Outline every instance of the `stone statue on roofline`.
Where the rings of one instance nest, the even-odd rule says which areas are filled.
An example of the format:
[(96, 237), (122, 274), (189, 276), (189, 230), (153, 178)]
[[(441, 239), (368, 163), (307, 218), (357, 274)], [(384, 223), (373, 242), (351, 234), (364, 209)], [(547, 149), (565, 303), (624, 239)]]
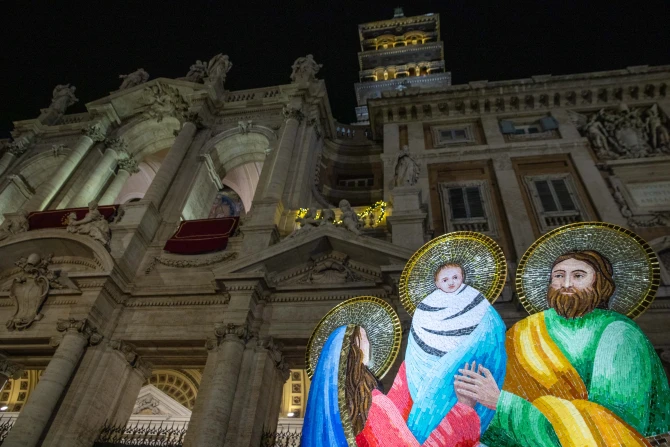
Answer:
[(233, 65), (228, 56), (220, 53), (213, 57), (209, 62), (207, 68), (207, 75), (206, 79), (213, 83), (223, 85), (225, 81), (228, 72), (229, 72)]
[(129, 74), (123, 75), (119, 75), (119, 79), (123, 79), (122, 83), (118, 89), (121, 90), (128, 89), (147, 82), (149, 79), (149, 73), (142, 68), (139, 69)]
[(363, 225), (363, 223), (360, 219), (347, 200), (343, 199), (339, 203), (339, 207), (342, 212), (340, 218), (341, 222), (340, 226), (349, 231), (357, 235), (362, 234), (360, 229)]
[(313, 55), (309, 54), (307, 56), (298, 58), (292, 66), (292, 72), (290, 78), (293, 83), (303, 83), (315, 81), (317, 80), (316, 75), (323, 66), (323, 64), (319, 64), (314, 60)]
[(61, 114), (65, 113), (66, 109), (70, 106), (78, 102), (78, 100), (75, 95), (76, 87), (69, 84), (65, 84), (63, 85), (58, 85), (54, 88), (53, 92), (52, 101), (49, 107), (50, 110), (53, 110)]
[(203, 83), (205, 78), (207, 75), (208, 64), (200, 60), (196, 60), (194, 64), (190, 66), (189, 70), (184, 79), (187, 81), (197, 83)]

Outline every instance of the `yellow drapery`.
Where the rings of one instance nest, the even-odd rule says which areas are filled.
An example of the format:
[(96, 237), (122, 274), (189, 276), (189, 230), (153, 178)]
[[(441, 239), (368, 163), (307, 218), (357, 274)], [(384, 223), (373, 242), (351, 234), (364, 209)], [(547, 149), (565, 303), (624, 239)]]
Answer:
[(508, 331), (506, 342), (508, 361), (504, 390), (526, 399), (542, 412), (552, 425), (562, 445), (573, 447), (650, 446), (649, 442), (633, 428), (607, 408), (588, 401), (588, 392), (584, 383), (578, 373), (558, 347), (550, 336), (546, 327), (543, 312), (533, 315), (518, 323)]

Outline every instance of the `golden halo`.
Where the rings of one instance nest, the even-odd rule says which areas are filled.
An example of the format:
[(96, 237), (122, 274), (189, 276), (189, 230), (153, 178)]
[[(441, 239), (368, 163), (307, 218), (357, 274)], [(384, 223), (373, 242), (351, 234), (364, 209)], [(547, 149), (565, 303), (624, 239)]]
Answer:
[(399, 282), (399, 292), (402, 305), (411, 316), (416, 307), (424, 298), (435, 290), (434, 275), (435, 271), (440, 265), (451, 262), (460, 264), (465, 272), (465, 283), (478, 290), (492, 303), (498, 298), (504, 286), (507, 273), (507, 264), (501, 248), (493, 239), (481, 233), (463, 231), (449, 233), (438, 237), (430, 241), (420, 248), (410, 259), (403, 270)]
[(311, 380), (316, 368), (322, 348), (333, 331), (339, 327), (347, 325), (359, 325), (366, 330), (371, 349), (370, 369), (376, 377), (381, 378), (387, 373), (399, 353), (402, 335), (400, 319), (389, 303), (379, 298), (370, 296), (362, 296), (349, 299), (337, 305), (326, 314), (315, 328), (308, 342), (306, 356), (307, 373)]
[(610, 300), (609, 308), (634, 319), (644, 312), (652, 302), (659, 285), (660, 271), (658, 260), (652, 248), (641, 238), (631, 231), (619, 226), (602, 222), (583, 222), (563, 226), (546, 233), (530, 246), (519, 262), (516, 277), (516, 287), (519, 298), (529, 315), (548, 309), (547, 292), (550, 280), (552, 265), (556, 258), (571, 251), (590, 250), (597, 251), (608, 259), (612, 265), (615, 291)]

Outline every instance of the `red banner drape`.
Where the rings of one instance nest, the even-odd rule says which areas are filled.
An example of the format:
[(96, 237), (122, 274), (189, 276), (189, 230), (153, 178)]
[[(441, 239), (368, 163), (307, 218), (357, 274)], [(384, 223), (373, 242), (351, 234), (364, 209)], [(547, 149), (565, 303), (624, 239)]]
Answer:
[(183, 254), (197, 254), (224, 250), (227, 245), (229, 237), (233, 235), (239, 224), (239, 217), (226, 217), (222, 218), (205, 219), (182, 221), (177, 231), (167, 242), (163, 249), (172, 253)]
[[(76, 213), (77, 219), (78, 220), (82, 219), (88, 211), (87, 207), (83, 208), (75, 208), (55, 210), (49, 210), (29, 213), (28, 219), (29, 223), (29, 230), (32, 230), (48, 228), (59, 228), (67, 226), (67, 218), (70, 213)], [(102, 206), (98, 207), (98, 211), (108, 220), (111, 220), (117, 212), (118, 205), (111, 205), (107, 206)]]

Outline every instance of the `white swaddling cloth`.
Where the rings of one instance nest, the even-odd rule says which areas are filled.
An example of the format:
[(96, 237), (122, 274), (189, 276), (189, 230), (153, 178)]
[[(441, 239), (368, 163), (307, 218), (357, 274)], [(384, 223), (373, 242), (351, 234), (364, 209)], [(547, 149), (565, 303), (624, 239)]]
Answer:
[(411, 325), (411, 335), (414, 341), (425, 353), (440, 357), (449, 352), (461, 343), (461, 338), (470, 335), (478, 325), (490, 305), (484, 296), (477, 290), (463, 283), (456, 292), (449, 294), (437, 289), (426, 297), (416, 308)]

